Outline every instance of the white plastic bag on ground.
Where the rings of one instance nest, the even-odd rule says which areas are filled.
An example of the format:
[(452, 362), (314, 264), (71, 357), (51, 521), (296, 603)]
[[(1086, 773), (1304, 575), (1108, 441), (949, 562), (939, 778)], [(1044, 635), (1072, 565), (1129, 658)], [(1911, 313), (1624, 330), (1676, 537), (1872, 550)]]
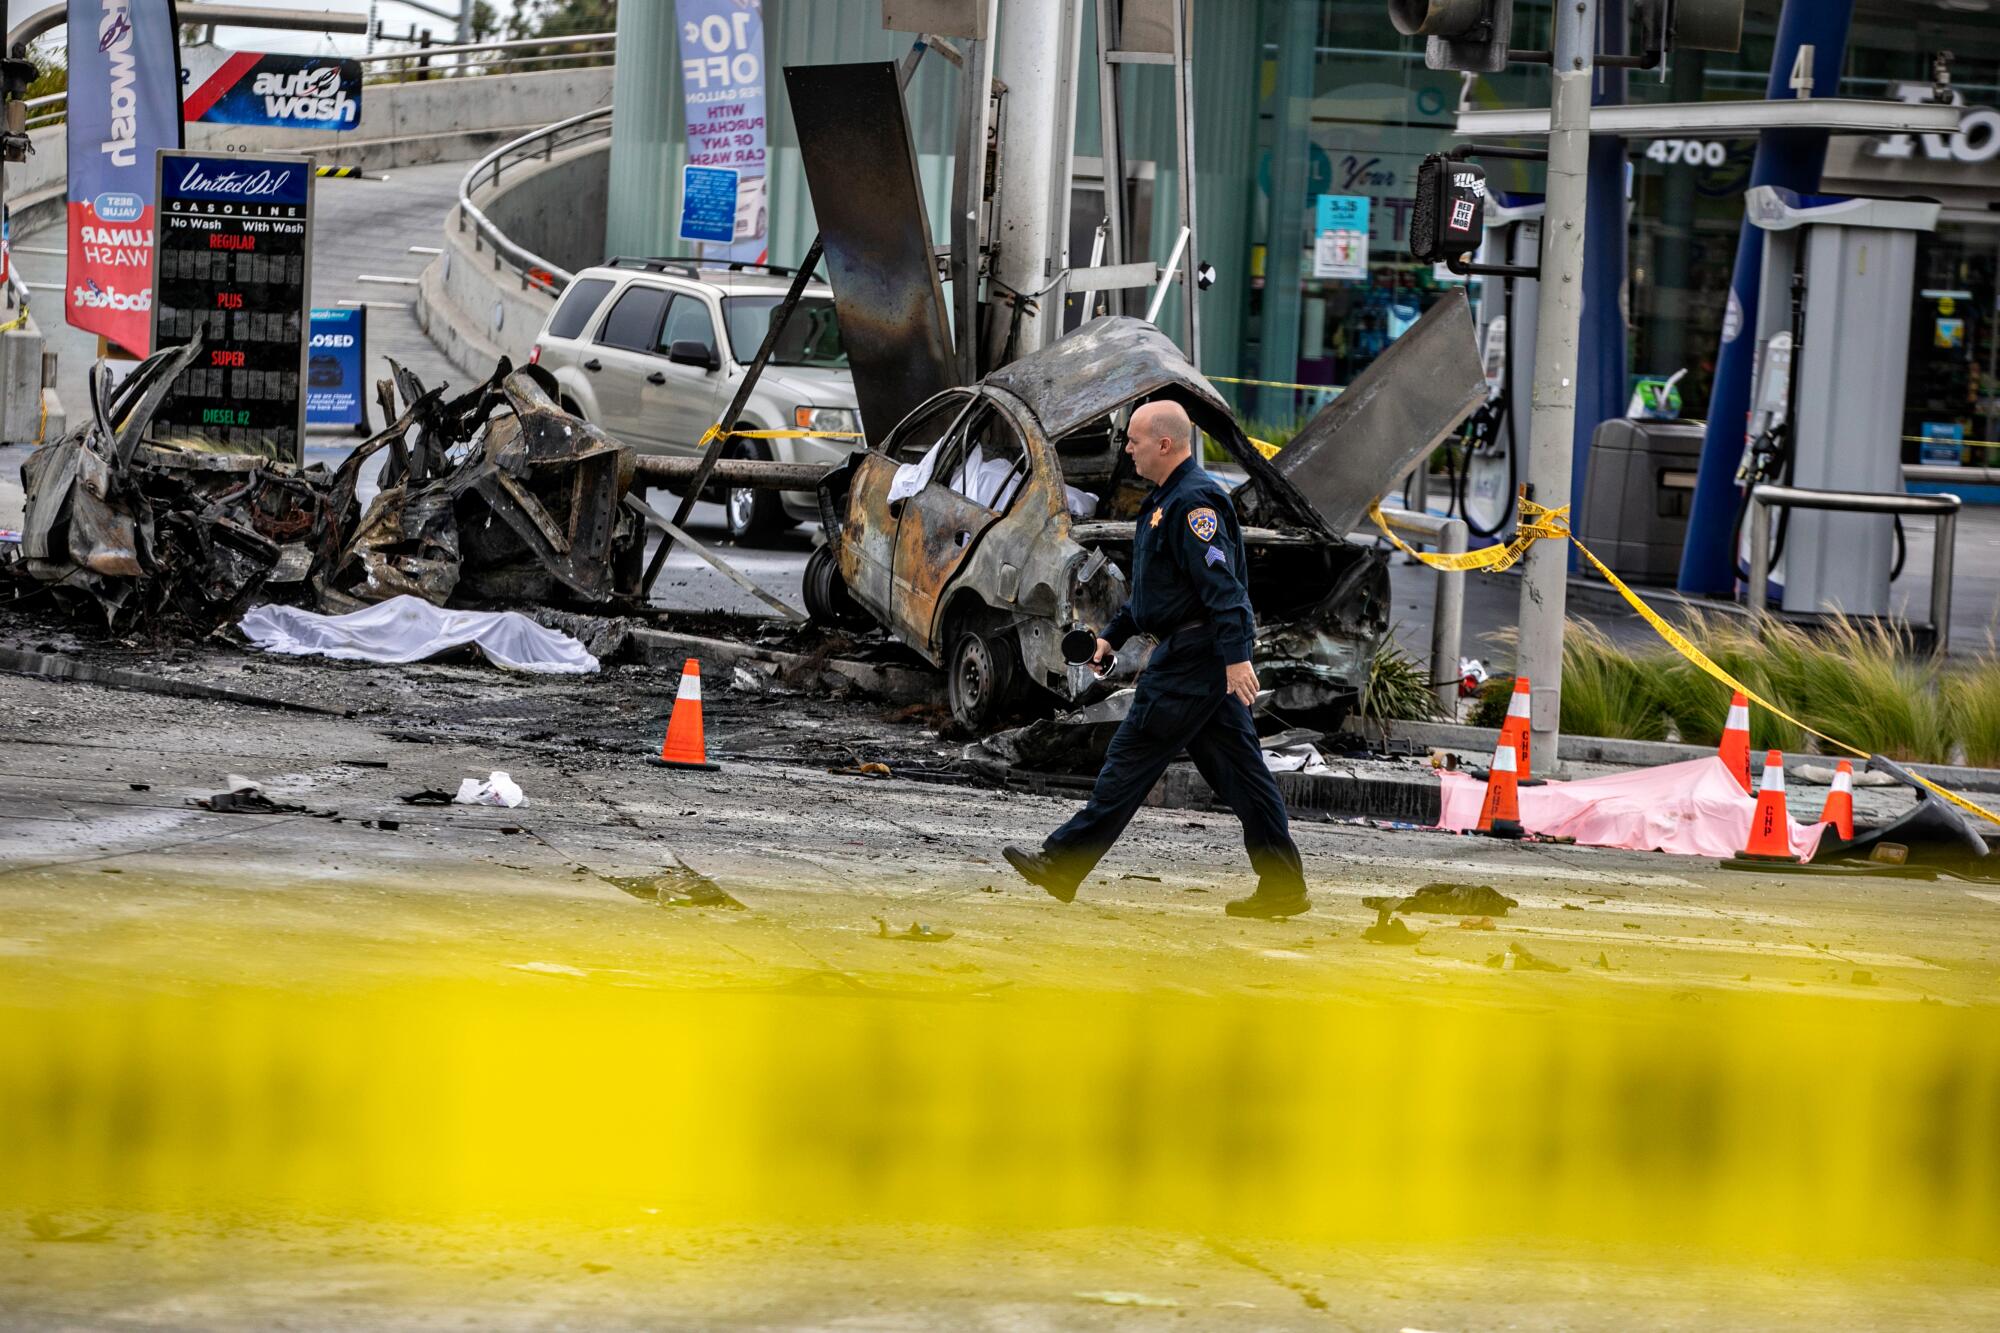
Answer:
[(465, 778), (453, 799), (454, 803), (471, 805), (476, 804), (513, 808), (525, 804), (525, 796), (520, 786), (505, 771), (493, 771), (484, 782), (476, 778)]
[(468, 644), (476, 645), (490, 661), (506, 669), (548, 674), (585, 674), (599, 671), (599, 661), (574, 638), (542, 626), (521, 613), (454, 610), (437, 607), (415, 596), (404, 595), (343, 615), (325, 615), (286, 606), (264, 605), (251, 608), (239, 626), (254, 645), (268, 652), (392, 664), (417, 662)]

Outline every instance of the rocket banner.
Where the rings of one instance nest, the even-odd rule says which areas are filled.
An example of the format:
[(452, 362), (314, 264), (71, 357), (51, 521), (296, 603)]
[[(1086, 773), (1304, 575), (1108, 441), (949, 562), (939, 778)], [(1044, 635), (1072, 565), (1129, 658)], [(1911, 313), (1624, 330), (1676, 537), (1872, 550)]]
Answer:
[(101, 335), (132, 354), (150, 353), (156, 151), (181, 147), (182, 129), (176, 13), (172, 0), (68, 0), (68, 254), (66, 316), (71, 326)]
[(189, 54), (184, 110), (186, 121), (337, 131), (357, 128), (361, 116), (362, 71), (358, 61), (333, 57), (246, 52), (222, 52), (210, 48)]

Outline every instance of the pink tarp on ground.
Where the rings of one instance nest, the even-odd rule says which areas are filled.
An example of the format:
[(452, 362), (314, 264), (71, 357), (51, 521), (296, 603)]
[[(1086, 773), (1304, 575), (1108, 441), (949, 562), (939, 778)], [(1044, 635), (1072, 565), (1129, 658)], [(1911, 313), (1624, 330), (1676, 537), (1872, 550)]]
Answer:
[[(1727, 858), (1744, 849), (1755, 804), (1719, 758), (1707, 758), (1573, 782), (1551, 782), (1519, 791), (1523, 827), (1531, 833), (1571, 837), (1583, 845)], [(1442, 772), (1442, 828), (1459, 830), (1475, 828), (1486, 785), (1464, 773)], [(1792, 823), (1789, 829), (1791, 850), (1803, 860), (1811, 859), (1826, 825)]]

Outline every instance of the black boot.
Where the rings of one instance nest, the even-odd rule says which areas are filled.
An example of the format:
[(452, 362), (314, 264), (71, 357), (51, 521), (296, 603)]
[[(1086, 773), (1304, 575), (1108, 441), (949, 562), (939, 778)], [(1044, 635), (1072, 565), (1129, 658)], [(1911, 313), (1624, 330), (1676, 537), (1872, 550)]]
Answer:
[(1060, 902), (1067, 903), (1073, 901), (1078, 887), (1077, 881), (1063, 874), (1052, 859), (1043, 853), (1009, 845), (1002, 848), (1003, 857), (1024, 878), (1043, 889)]
[(1304, 888), (1267, 892), (1261, 887), (1249, 897), (1228, 902), (1225, 907), (1226, 914), (1232, 917), (1262, 919), (1279, 919), (1304, 913), (1310, 909), (1310, 900)]

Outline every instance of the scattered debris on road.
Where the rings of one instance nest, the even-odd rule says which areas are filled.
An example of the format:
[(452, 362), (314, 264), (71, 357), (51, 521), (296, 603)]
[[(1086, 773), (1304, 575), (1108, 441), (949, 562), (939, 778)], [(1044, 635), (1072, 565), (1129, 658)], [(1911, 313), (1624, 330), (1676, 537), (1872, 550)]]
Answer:
[(521, 788), (507, 772), (495, 770), (485, 781), (470, 777), (463, 779), (457, 793), (451, 798), (454, 804), (498, 806), (508, 808), (518, 807), (526, 803), (526, 798)]
[(1382, 896), (1363, 897), (1363, 905), (1370, 908), (1397, 912), (1475, 917), (1484, 916), (1497, 917), (1506, 915), (1509, 909), (1519, 905), (1517, 901), (1498, 892), (1490, 886), (1465, 883), (1436, 882), (1424, 885), (1414, 893), (1405, 897)]
[(635, 897), (666, 907), (718, 907), (735, 910), (745, 910), (745, 905), (727, 892), (712, 878), (692, 868), (675, 855), (674, 866), (651, 875), (637, 876), (599, 876), (606, 882)]
[(956, 934), (948, 928), (930, 926), (916, 921), (903, 931), (892, 931), (886, 919), (878, 916), (874, 918), (878, 927), (877, 938), (930, 943), (946, 941)]
[(1412, 932), (1400, 917), (1394, 917), (1388, 907), (1377, 907), (1377, 921), (1362, 931), (1362, 938), (1372, 943), (1394, 945), (1415, 945), (1423, 936), (1424, 932)]
[(229, 774), (226, 778), (227, 789), (204, 798), (196, 798), (190, 803), (216, 813), (255, 814), (278, 814), (311, 813), (306, 805), (274, 801), (265, 794), (260, 784), (251, 779), (235, 774)]

